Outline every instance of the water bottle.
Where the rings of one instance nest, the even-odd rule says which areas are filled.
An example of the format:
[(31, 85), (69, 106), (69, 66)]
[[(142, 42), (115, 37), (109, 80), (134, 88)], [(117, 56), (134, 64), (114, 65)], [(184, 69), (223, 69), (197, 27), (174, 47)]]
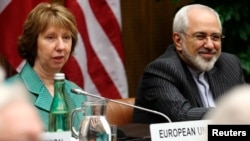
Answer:
[(61, 132), (70, 131), (70, 114), (67, 102), (65, 98), (65, 93), (64, 89), (65, 77), (64, 73), (56, 73), (54, 76), (54, 97), (51, 106), (49, 116), (49, 122), (48, 131), (51, 132)]

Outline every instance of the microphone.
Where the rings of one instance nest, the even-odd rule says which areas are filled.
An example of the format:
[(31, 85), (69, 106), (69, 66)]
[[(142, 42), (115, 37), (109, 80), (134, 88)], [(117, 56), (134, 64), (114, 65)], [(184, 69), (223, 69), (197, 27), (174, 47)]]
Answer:
[(153, 110), (138, 106), (134, 105), (133, 105), (119, 101), (103, 97), (98, 95), (92, 94), (88, 92), (84, 91), (80, 89), (71, 89), (71, 93), (72, 92), (76, 94), (81, 94), (82, 96), (82, 94), (93, 97), (103, 99), (108, 101), (109, 103), (109, 101), (123, 105), (138, 109), (152, 113), (157, 114), (164, 117), (170, 124), (172, 122), (169, 117), (162, 113), (157, 111)]

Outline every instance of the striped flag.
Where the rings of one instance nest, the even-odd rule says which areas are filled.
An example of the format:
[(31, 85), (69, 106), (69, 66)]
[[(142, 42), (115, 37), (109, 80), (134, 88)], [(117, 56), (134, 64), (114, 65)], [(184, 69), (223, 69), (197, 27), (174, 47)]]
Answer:
[(19, 56), (16, 47), (17, 49), (17, 41), (18, 37), (22, 32), (22, 27), (25, 20), (28, 14), (38, 3), (43, 2), (50, 1), (48, 0), (25, 0), (25, 2), (21, 0), (1, 0), (0, 3), (0, 41), (1, 45), (0, 50), (0, 54), (8, 61), (10, 65), (18, 71), (20, 71), (20, 70), (22, 66), (22, 60)]
[(121, 32), (121, 23), (120, 4), (120, 0), (65, 0), (65, 6), (74, 14), (76, 18), (79, 35), (78, 34), (79, 39), (74, 55), (68, 62), (65, 66), (64, 71), (69, 77), (72, 81), (76, 82), (81, 86), (83, 86), (84, 90), (93, 93), (109, 98), (124, 98), (128, 97), (128, 90), (126, 74), (124, 65), (125, 61), (122, 43)]
[[(121, 37), (121, 25), (120, 4), (120, 0), (65, 0), (65, 5), (75, 15), (79, 32), (78, 38), (79, 38), (75, 52), (63, 69), (68, 79), (76, 83), (86, 91), (106, 97), (114, 99), (119, 98), (124, 98), (128, 97), (128, 92), (126, 75), (124, 65), (124, 56)], [(40, 2), (49, 2), (49, 0), (1, 0), (0, 7), (0, 41), (1, 45), (0, 49), (0, 53), (9, 63), (9, 64), (19, 72), (23, 66), (24, 62), (19, 56), (17, 52), (17, 38), (22, 32), (22, 26), (29, 12)]]

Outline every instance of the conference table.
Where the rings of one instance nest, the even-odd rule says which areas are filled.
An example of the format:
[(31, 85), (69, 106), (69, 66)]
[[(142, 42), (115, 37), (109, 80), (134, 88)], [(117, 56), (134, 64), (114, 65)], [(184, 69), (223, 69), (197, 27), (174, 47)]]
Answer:
[[(149, 124), (143, 124), (131, 123), (129, 124), (117, 127), (117, 141), (151, 141), (150, 132), (150, 128)], [(70, 137), (72, 132), (68, 132), (67, 131), (67, 135), (64, 134), (66, 133), (54, 132), (44, 132), (41, 137), (41, 141), (56, 140), (60, 139), (74, 141), (78, 141), (80, 140), (72, 137)], [(69, 138), (71, 139), (68, 139), (68, 133), (69, 133)]]
[(150, 133), (150, 129), (149, 124), (143, 124), (131, 123), (131, 124), (120, 126), (118, 126), (117, 135), (117, 141), (151, 141)]

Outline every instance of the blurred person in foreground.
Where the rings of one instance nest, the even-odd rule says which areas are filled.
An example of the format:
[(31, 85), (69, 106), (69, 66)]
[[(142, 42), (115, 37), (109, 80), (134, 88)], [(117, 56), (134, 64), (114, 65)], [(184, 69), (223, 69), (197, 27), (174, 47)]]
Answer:
[(250, 85), (248, 84), (244, 84), (246, 85), (241, 85), (230, 90), (227, 94), (222, 96), (217, 102), (217, 107), (211, 110), (205, 114), (204, 119), (209, 119), (211, 120), (211, 124), (250, 124), (250, 98)]
[[(250, 98), (250, 85), (248, 84), (243, 84), (245, 85), (240, 85), (234, 88), (229, 91), (224, 95), (217, 100), (216, 104), (216, 108), (214, 108), (208, 111), (203, 118), (205, 120), (209, 120), (209, 125), (217, 125), (215, 124), (224, 125), (250, 125)], [(208, 139), (208, 132), (205, 132), (205, 134), (203, 137), (203, 141), (207, 141)], [(229, 126), (233, 129), (236, 129), (232, 126)]]
[[(227, 91), (236, 86), (245, 82), (242, 69), (239, 60), (235, 55), (223, 52), (221, 52), (223, 35), (221, 22), (218, 13), (209, 7), (198, 4), (183, 6), (175, 15), (173, 23), (173, 32), (172, 36), (174, 45), (169, 45), (165, 53), (155, 60), (148, 64), (148, 65), (145, 69), (139, 84), (138, 92), (135, 101), (135, 105), (158, 111), (166, 115), (173, 121), (177, 121), (200, 120), (210, 108), (216, 107), (215, 101)], [(133, 122), (138, 123), (156, 123), (167, 122), (167, 120), (158, 115), (135, 109), (133, 115)]]
[(0, 69), (0, 92), (1, 96), (0, 101), (0, 141), (39, 141), (40, 136), (43, 130), (43, 126), (41, 120), (37, 111), (34, 107), (29, 101), (27, 95), (27, 91), (21, 85), (15, 84), (8, 85), (3, 83), (4, 76), (4, 72), (3, 69)]
[[(29, 95), (31, 101), (37, 109), (42, 120), (44, 125), (44, 130), (47, 131), (48, 129), (48, 117), (54, 93), (54, 74), (60, 72), (67, 61), (74, 51), (77, 40), (77, 29), (75, 19), (71, 12), (62, 5), (54, 3), (40, 3), (31, 11), (26, 20), (24, 24), (23, 32), (18, 41), (18, 51), (20, 56), (24, 59), (26, 59), (26, 62), (23, 67), (21, 71), (17, 74), (8, 79), (7, 78), (7, 82), (19, 81), (24, 84), (30, 94)], [(86, 101), (86, 97), (82, 95), (77, 95), (71, 92), (71, 88), (81, 88), (74, 83), (68, 80), (65, 80), (65, 86), (66, 100), (68, 104), (71, 113), (75, 108), (81, 107), (82, 102)], [(79, 121), (75, 121), (75, 125), (80, 125), (80, 118)]]

